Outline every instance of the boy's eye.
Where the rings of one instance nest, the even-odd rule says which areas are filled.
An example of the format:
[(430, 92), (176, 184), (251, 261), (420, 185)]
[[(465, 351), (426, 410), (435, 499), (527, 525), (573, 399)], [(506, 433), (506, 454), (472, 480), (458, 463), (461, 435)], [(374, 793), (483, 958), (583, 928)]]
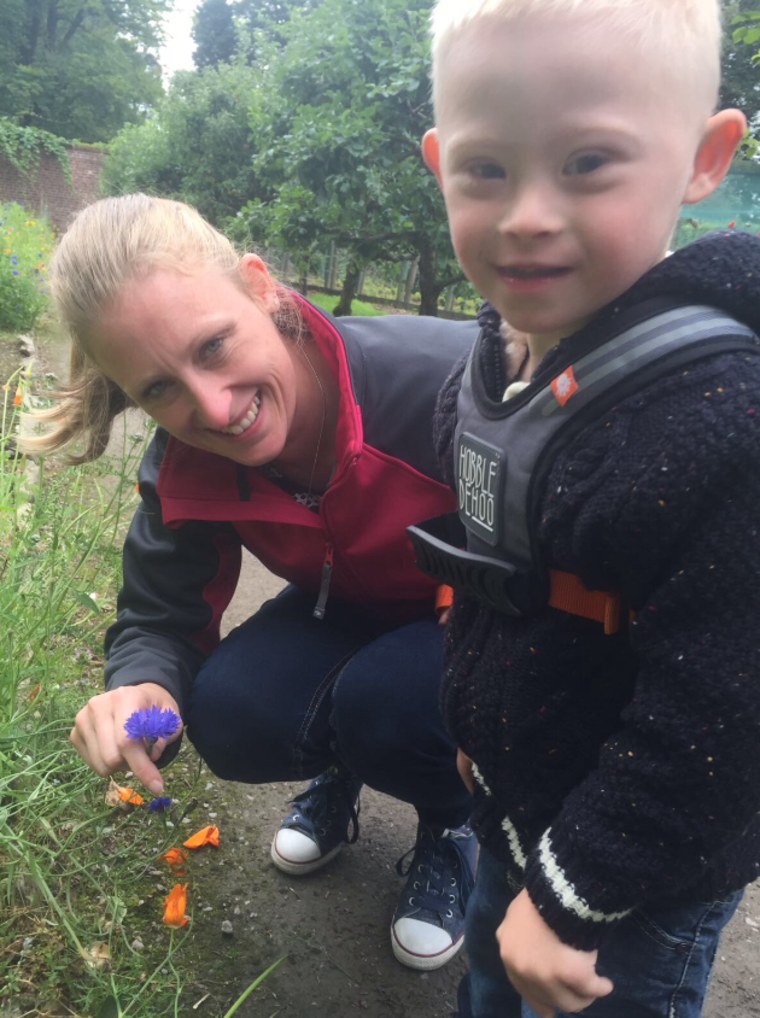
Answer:
[(498, 164), (490, 162), (478, 162), (470, 165), (469, 170), (470, 174), (477, 179), (488, 180), (503, 179), (505, 175), (503, 168)]
[(595, 152), (590, 152), (573, 157), (565, 166), (565, 174), (571, 176), (587, 174), (592, 173), (600, 168), (608, 162), (608, 157), (601, 153)]

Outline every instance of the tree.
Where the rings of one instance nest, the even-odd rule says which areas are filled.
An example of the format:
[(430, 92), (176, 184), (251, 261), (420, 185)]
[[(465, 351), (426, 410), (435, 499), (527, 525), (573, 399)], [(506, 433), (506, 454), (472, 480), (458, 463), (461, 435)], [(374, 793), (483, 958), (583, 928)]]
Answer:
[(220, 225), (256, 193), (252, 164), (254, 150), (248, 120), (249, 98), (255, 87), (255, 72), (243, 63), (210, 66), (199, 72), (181, 72), (175, 75), (167, 95), (145, 124), (126, 127), (113, 139), (103, 173), (104, 188), (110, 193), (123, 193), (140, 190), (184, 200), (194, 205), (211, 221)]
[(230, 62), (235, 55), (237, 40), (232, 6), (225, 0), (205, 0), (197, 10), (193, 21), (192, 36), (196, 46), (193, 57), (194, 65), (199, 68), (215, 67), (222, 63)]
[(332, 240), (350, 253), (339, 312), (347, 311), (362, 267), (369, 261), (419, 257), (422, 313), (436, 314), (438, 297), (445, 285), (462, 278), (451, 251), (444, 208), (435, 182), (422, 163), (419, 148), (421, 134), (433, 122), (427, 77), (429, 0), (389, 0), (380, 7), (372, 0), (325, 0), (312, 11), (294, 13), (284, 29), (285, 48), (260, 59), (268, 69), (252, 99), (251, 128), (258, 147), (253, 164), (264, 193), (242, 213), (255, 234), (278, 238), (302, 271), (315, 250)]
[(153, 103), (162, 93), (160, 70), (155, 54), (160, 40), (160, 20), (173, 0), (3, 0), (0, 26), (0, 113), (23, 126), (35, 126), (60, 136), (87, 141), (106, 141), (126, 122), (139, 120), (145, 107)]
[(760, 126), (757, 122), (760, 108), (760, 77), (756, 58), (757, 44), (760, 39), (760, 12), (757, 8), (757, 0), (723, 0), (723, 15), (726, 28), (723, 50), (720, 107), (735, 107), (741, 109), (747, 117), (751, 135), (757, 139)]
[(273, 42), (280, 47), (284, 45), (288, 36), (282, 30), (290, 21), (294, 14), (308, 12), (318, 7), (322, 0), (239, 0), (234, 4), (236, 24), (238, 31), (238, 54), (244, 56), (250, 64), (255, 63), (259, 55), (259, 43), (263, 40)]

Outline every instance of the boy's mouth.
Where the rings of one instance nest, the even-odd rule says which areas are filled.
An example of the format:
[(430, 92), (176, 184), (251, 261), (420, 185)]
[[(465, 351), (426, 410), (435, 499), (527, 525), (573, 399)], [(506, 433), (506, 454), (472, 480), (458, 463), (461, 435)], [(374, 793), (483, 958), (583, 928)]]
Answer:
[(250, 428), (257, 418), (261, 403), (261, 395), (258, 391), (253, 399), (246, 413), (236, 424), (220, 429), (220, 433), (238, 436), (242, 434)]
[(499, 267), (499, 274), (508, 279), (521, 280), (538, 280), (555, 278), (567, 274), (570, 270), (565, 267), (557, 267), (542, 265), (534, 265), (510, 265)]

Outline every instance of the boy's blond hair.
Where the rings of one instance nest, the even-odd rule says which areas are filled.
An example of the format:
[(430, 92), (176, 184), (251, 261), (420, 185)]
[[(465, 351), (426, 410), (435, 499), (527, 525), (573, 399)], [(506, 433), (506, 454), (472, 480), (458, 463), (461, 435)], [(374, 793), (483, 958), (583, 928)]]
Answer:
[(576, 15), (589, 19), (605, 17), (610, 31), (630, 40), (634, 52), (648, 62), (655, 58), (677, 81), (683, 82), (685, 95), (704, 103), (704, 116), (710, 115), (716, 106), (720, 81), (721, 31), (721, 12), (719, 0), (437, 0), (431, 15), (434, 92), (436, 83), (445, 71), (445, 50), (452, 36), (466, 25), (482, 19), (504, 22), (535, 16), (546, 17)]
[[(57, 312), (71, 339), (70, 380), (55, 396), (56, 406), (32, 415), (36, 421), (50, 427), (44, 434), (24, 437), (22, 445), (27, 453), (54, 451), (76, 439), (85, 441), (82, 451), (68, 457), (72, 463), (96, 459), (106, 449), (114, 417), (131, 404), (123, 392), (99, 370), (89, 353), (97, 334), (97, 326), (108, 304), (133, 280), (143, 278), (159, 268), (185, 273), (209, 270), (219, 270), (245, 291), (239, 271), (240, 255), (228, 238), (209, 224), (195, 209), (181, 202), (138, 193), (102, 199), (80, 211), (59, 242), (50, 264), (50, 289)], [(300, 331), (300, 316), (284, 290), (275, 322), (284, 334), (298, 338)]]

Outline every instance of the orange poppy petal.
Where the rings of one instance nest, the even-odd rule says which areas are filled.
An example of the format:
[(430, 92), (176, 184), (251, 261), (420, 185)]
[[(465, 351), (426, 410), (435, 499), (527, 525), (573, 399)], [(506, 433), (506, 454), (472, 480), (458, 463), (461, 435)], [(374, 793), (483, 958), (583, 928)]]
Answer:
[(187, 906), (187, 884), (175, 884), (164, 901), (164, 906), (163, 923), (168, 926), (177, 929), (182, 928), (189, 924), (189, 919), (185, 914)]
[(134, 806), (139, 806), (143, 804), (143, 798), (131, 788), (125, 787), (120, 787), (119, 789), (118, 796), (120, 800)]
[(157, 858), (159, 861), (163, 861), (179, 876), (184, 875), (184, 869), (187, 858), (187, 854), (178, 848), (171, 848)]
[(220, 841), (220, 836), (218, 828), (212, 824), (200, 830), (183, 842), (183, 847), (190, 849), (198, 849), (208, 844), (218, 848)]

